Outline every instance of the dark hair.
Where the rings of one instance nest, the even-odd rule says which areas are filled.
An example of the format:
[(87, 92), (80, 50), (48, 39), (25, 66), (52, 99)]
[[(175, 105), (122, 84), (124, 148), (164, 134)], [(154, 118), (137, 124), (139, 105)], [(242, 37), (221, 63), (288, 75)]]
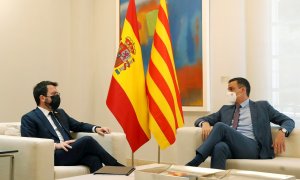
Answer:
[(58, 83), (56, 82), (47, 81), (43, 81), (39, 83), (34, 87), (33, 91), (33, 95), (37, 105), (41, 104), (40, 103), (40, 95), (47, 96), (48, 89), (47, 88), (48, 85), (58, 86)]
[(250, 85), (250, 84), (247, 79), (240, 77), (236, 77), (238, 78), (233, 78), (228, 81), (228, 83), (230, 83), (234, 81), (237, 81), (238, 86), (241, 87), (246, 87), (246, 92), (248, 97), (249, 97), (251, 88)]

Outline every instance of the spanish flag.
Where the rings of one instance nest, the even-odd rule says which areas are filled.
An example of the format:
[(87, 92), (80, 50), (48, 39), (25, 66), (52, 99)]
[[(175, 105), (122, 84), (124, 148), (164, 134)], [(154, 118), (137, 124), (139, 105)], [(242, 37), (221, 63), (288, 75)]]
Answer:
[(113, 73), (107, 98), (106, 103), (108, 107), (122, 127), (133, 152), (134, 152), (150, 139), (150, 134), (148, 116), (148, 106), (147, 102), (144, 69), (143, 65), (141, 48), (140, 44), (135, 4), (134, 0), (130, 0), (124, 24), (116, 60)]
[(177, 79), (174, 62), (170, 32), (167, 7), (165, 0), (160, 0), (160, 5), (156, 25), (151, 53), (146, 80), (147, 90), (149, 105), (149, 124), (151, 133), (153, 134), (161, 149), (164, 149), (175, 142), (176, 129), (183, 126), (184, 121), (183, 117), (181, 101)]

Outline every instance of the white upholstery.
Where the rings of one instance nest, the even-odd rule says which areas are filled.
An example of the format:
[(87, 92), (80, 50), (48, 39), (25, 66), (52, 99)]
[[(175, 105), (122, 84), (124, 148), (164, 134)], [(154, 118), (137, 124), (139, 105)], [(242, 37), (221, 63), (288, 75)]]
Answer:
[[(19, 151), (18, 153), (15, 153), (15, 180), (51, 180), (73, 176), (83, 175), (89, 173), (89, 169), (84, 166), (54, 166), (54, 144), (53, 140), (48, 139), (34, 138), (20, 137), (20, 122), (15, 122), (13, 123), (0, 123), (0, 149), (5, 149), (10, 150), (15, 149)], [(93, 137), (97, 141), (112, 155), (121, 163), (126, 164), (126, 156), (129, 151), (129, 147), (124, 133), (113, 133), (106, 135), (103, 137), (95, 133), (75, 133), (72, 135), (76, 138), (88, 135)], [(0, 158), (0, 167), (8, 166), (7, 161), (2, 161)], [(2, 180), (1, 174), (7, 174), (7, 172), (1, 172), (7, 170), (0, 168), (0, 179)]]
[(12, 123), (0, 123), (0, 135), (18, 136), (20, 136), (20, 123), (18, 122), (14, 122)]
[(54, 173), (55, 179), (65, 178), (68, 177), (77, 176), (81, 175), (88, 174), (90, 173), (88, 167), (80, 165), (76, 166), (54, 166)]
[[(237, 169), (258, 171), (262, 171), (274, 173), (293, 175), (300, 179), (300, 140), (299, 142), (300, 134), (300, 129), (295, 129), (292, 133), (286, 140), (286, 152), (278, 156), (273, 159), (260, 159), (256, 160), (242, 159), (231, 159), (227, 161), (227, 169)], [(177, 130), (177, 136), (176, 141), (174, 145), (176, 150), (175, 149), (175, 154), (176, 164), (183, 165), (190, 161), (195, 155), (195, 151), (198, 146), (203, 142), (201, 138), (201, 128), (193, 127), (185, 127)], [(205, 162), (201, 164), (201, 167), (210, 167), (210, 157)], [(272, 129), (273, 139), (278, 130), (277, 127)]]

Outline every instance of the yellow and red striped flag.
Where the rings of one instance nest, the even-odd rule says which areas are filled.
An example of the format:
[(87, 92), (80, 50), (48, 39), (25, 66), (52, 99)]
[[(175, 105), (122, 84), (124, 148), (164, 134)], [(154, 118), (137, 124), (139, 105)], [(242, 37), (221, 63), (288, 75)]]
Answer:
[(106, 103), (108, 107), (122, 127), (133, 152), (134, 152), (150, 139), (150, 134), (148, 116), (148, 106), (146, 93), (144, 69), (143, 65), (141, 48), (140, 44), (135, 4), (134, 0), (130, 0), (129, 3), (121, 37), (121, 39), (113, 73)]
[(165, 0), (160, 0), (160, 5), (156, 25), (153, 42), (146, 80), (147, 90), (149, 105), (149, 121), (150, 129), (161, 149), (164, 149), (175, 142), (176, 137), (176, 129), (183, 126), (184, 121), (183, 118), (181, 100), (178, 85), (174, 62), (171, 39), (167, 8)]

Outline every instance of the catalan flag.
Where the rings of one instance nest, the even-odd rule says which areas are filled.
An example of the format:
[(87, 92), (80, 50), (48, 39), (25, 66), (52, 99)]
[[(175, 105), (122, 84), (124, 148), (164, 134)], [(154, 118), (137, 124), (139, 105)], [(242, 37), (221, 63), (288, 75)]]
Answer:
[(122, 127), (133, 152), (134, 152), (150, 139), (150, 134), (148, 116), (148, 105), (147, 101), (145, 79), (141, 48), (140, 43), (138, 29), (138, 24), (136, 14), (136, 9), (134, 0), (130, 0), (124, 24), (115, 65), (106, 102), (108, 107)]
[(172, 49), (172, 47), (166, 2), (165, 0), (160, 0), (160, 5), (156, 25), (151, 53), (146, 80), (147, 90), (149, 105), (149, 121), (150, 129), (161, 149), (164, 149), (175, 142), (176, 129), (183, 126), (184, 121), (183, 118), (181, 101), (180, 96), (176, 74)]

